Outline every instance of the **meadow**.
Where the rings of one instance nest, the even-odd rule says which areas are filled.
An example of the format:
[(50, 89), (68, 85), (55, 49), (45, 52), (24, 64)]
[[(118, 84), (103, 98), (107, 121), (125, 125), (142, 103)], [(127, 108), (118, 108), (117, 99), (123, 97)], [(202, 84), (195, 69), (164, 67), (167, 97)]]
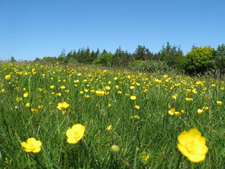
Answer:
[[(193, 77), (169, 73), (147, 73), (124, 70), (119, 70), (70, 65), (52, 64), (18, 63), (7, 63), (1, 62), (0, 67), (0, 150), (0, 168), (83, 168), (193, 168), (223, 168), (225, 164), (225, 127), (224, 123), (225, 107), (225, 82), (220, 79)], [(198, 162), (193, 162), (191, 156), (185, 155), (178, 148), (178, 136), (193, 128), (197, 129), (205, 139), (207, 150), (201, 155), (202, 159)], [(32, 144), (28, 143), (28, 138), (35, 138)], [(183, 145), (189, 149), (190, 145)], [(74, 129), (78, 126), (78, 130)]]

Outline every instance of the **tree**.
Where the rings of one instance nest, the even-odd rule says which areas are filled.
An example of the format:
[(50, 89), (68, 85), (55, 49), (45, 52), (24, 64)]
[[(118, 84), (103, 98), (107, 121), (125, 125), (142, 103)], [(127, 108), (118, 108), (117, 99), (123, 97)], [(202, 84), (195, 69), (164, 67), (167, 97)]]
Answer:
[(138, 45), (138, 47), (137, 47), (135, 52), (134, 55), (134, 59), (137, 60), (146, 60), (146, 50), (145, 46)]
[(16, 62), (15, 58), (12, 56), (10, 60), (10, 62)]
[(179, 60), (180, 57), (183, 57), (183, 53), (180, 47), (177, 48), (176, 46), (171, 46), (169, 42), (168, 41), (166, 46), (165, 48), (163, 44), (162, 49), (160, 52), (160, 59), (161, 61), (165, 61), (166, 62), (168, 66), (173, 67), (177, 67), (176, 61)]
[(151, 52), (150, 51), (147, 47), (146, 52), (146, 59), (149, 60), (155, 60), (154, 54)]
[(184, 68), (186, 72), (191, 74), (198, 73), (203, 73), (207, 71), (208, 70), (214, 69), (215, 67), (216, 52), (215, 49), (211, 48), (212, 47), (208, 47), (204, 46), (206, 47), (201, 47), (193, 48), (192, 51), (188, 52), (185, 57)]
[(66, 53), (64, 52), (67, 51), (63, 48), (60, 55), (58, 56), (60, 57), (64, 57), (62, 58), (66, 57)]
[(129, 64), (131, 60), (131, 54), (127, 52), (127, 50), (124, 52), (123, 53), (121, 57), (121, 62), (124, 67), (128, 67)]
[(221, 73), (225, 73), (225, 44), (221, 44), (223, 45), (218, 45), (216, 52), (217, 57), (216, 58), (216, 65), (217, 69), (219, 69)]

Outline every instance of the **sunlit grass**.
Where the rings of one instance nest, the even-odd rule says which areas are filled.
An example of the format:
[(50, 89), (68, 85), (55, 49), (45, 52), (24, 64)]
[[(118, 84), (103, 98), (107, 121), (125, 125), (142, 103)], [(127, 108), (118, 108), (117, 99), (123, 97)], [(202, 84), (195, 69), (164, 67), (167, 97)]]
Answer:
[[(7, 63), (0, 63), (1, 72), (0, 77), (1, 84), (0, 89), (0, 123), (0, 168), (41, 168), (86, 168), (187, 168), (191, 163), (179, 151), (177, 147), (177, 138), (181, 132), (193, 128), (198, 129), (206, 139), (206, 144), (209, 149), (204, 161), (195, 164), (196, 167), (209, 168), (220, 168), (224, 165), (225, 137), (224, 117), (225, 109), (224, 81), (212, 78), (202, 79), (183, 75), (167, 74), (151, 74), (136, 72), (111, 70), (88, 67), (76, 67), (57, 64), (53, 65), (30, 64), (20, 63), (15, 64)], [(66, 131), (75, 124), (85, 125), (85, 132), (82, 138), (79, 138), (76, 144), (68, 144)], [(30, 138), (34, 138), (42, 142), (41, 150), (37, 153), (26, 152), (20, 144)], [(112, 151), (112, 146), (120, 148), (116, 152)]]

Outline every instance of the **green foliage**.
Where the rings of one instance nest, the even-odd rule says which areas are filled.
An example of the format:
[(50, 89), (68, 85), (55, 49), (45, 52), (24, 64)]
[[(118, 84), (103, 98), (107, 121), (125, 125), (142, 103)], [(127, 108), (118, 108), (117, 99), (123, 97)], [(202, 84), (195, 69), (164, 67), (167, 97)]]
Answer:
[(79, 49), (77, 53), (74, 49), (74, 51), (70, 51), (66, 56), (65, 61), (66, 59), (68, 63), (72, 63), (70, 61), (79, 63), (92, 64), (94, 60), (98, 57), (99, 53), (99, 52), (98, 48), (96, 52), (92, 51), (91, 52), (89, 48), (85, 49), (84, 47), (83, 49)]
[(175, 68), (176, 67), (180, 64), (176, 62), (178, 61), (176, 60), (179, 60), (183, 58), (183, 53), (181, 49), (176, 47), (177, 46), (171, 46), (169, 42), (168, 41), (166, 47), (163, 46), (161, 51), (160, 52), (160, 60), (166, 62), (168, 66)]
[(105, 52), (98, 57), (100, 58), (95, 59), (93, 63), (93, 64), (97, 65), (106, 66), (112, 66), (113, 58), (113, 54)]
[[(154, 61), (154, 60), (151, 60), (151, 61), (142, 61), (141, 63), (139, 60), (137, 63), (134, 63), (137, 64), (137, 65), (134, 67), (134, 70), (144, 71), (144, 72), (167, 72), (167, 71), (171, 71), (172, 70), (172, 68), (170, 68), (165, 62), (162, 61)], [(140, 62), (138, 65), (137, 63)]]
[(138, 46), (134, 54), (133, 55), (134, 59), (137, 60), (148, 60), (153, 58), (153, 54), (149, 51), (149, 49), (144, 46), (138, 45)]
[(10, 62), (14, 63), (15, 62), (16, 62), (15, 58), (12, 56), (10, 60)]
[(221, 44), (223, 45), (219, 45), (216, 52), (217, 52), (216, 63), (217, 69), (219, 69), (220, 73), (224, 74), (225, 72), (225, 44)]
[(184, 68), (187, 73), (192, 74), (197, 73), (201, 73), (201, 74), (207, 71), (215, 68), (215, 64), (216, 52), (213, 48), (204, 46), (206, 47), (201, 47), (193, 48), (192, 51), (188, 52), (184, 59), (185, 59), (184, 64)]
[[(42, 60), (45, 62), (56, 63), (57, 62), (57, 58), (55, 57), (45, 56)], [(37, 61), (37, 58), (36, 59)]]
[(143, 60), (135, 60), (135, 61), (131, 63), (131, 67), (130, 68), (135, 70), (137, 66), (143, 62)]
[[(64, 48), (61, 53), (58, 57), (45, 57), (41, 60), (36, 57), (35, 62), (48, 62), (54, 63), (58, 62), (68, 64), (72, 63), (91, 64), (102, 66), (118, 67), (123, 68), (128, 68), (147, 71), (151, 71), (147, 65), (151, 63), (151, 67), (157, 67), (158, 72), (161, 67), (163, 72), (168, 69), (165, 65), (167, 65), (173, 69), (180, 72), (184, 72), (191, 74), (195, 74), (199, 73), (203, 74), (207, 72), (213, 73), (214, 72), (220, 72), (220, 74), (225, 74), (225, 44), (219, 45), (216, 51), (210, 47), (201, 47), (199, 48), (194, 45), (193, 44), (192, 49), (185, 57), (180, 47), (172, 46), (168, 41), (165, 47), (163, 44), (161, 51), (153, 54), (148, 48), (139, 44), (134, 53), (129, 53), (121, 49), (121, 47), (117, 48), (115, 53), (106, 52), (105, 48), (100, 54), (99, 48), (97, 51), (92, 51), (88, 48), (83, 48), (76, 51), (70, 51), (67, 55)], [(155, 62), (146, 62), (148, 64), (143, 63), (145, 67), (134, 68), (142, 61), (147, 61), (147, 60)]]

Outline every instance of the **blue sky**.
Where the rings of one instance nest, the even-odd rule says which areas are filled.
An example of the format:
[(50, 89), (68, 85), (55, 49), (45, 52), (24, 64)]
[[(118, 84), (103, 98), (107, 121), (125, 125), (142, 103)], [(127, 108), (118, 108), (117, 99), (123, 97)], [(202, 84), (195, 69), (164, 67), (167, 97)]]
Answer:
[(42, 58), (45, 56), (59, 56), (64, 47), (67, 53), (72, 50), (76, 50), (89, 47), (90, 49), (96, 51), (98, 47), (101, 51), (106, 50), (114, 53), (119, 46), (124, 50), (133, 53), (136, 49), (138, 45), (144, 45), (153, 53), (160, 51), (163, 45), (169, 41), (171, 45), (180, 46), (185, 54), (191, 50), (192, 45), (199, 46), (210, 46), (216, 49), (218, 45), (225, 43), (225, 0), (0, 0), (0, 60), (9, 60), (13, 55), (16, 60), (33, 60), (37, 57)]

